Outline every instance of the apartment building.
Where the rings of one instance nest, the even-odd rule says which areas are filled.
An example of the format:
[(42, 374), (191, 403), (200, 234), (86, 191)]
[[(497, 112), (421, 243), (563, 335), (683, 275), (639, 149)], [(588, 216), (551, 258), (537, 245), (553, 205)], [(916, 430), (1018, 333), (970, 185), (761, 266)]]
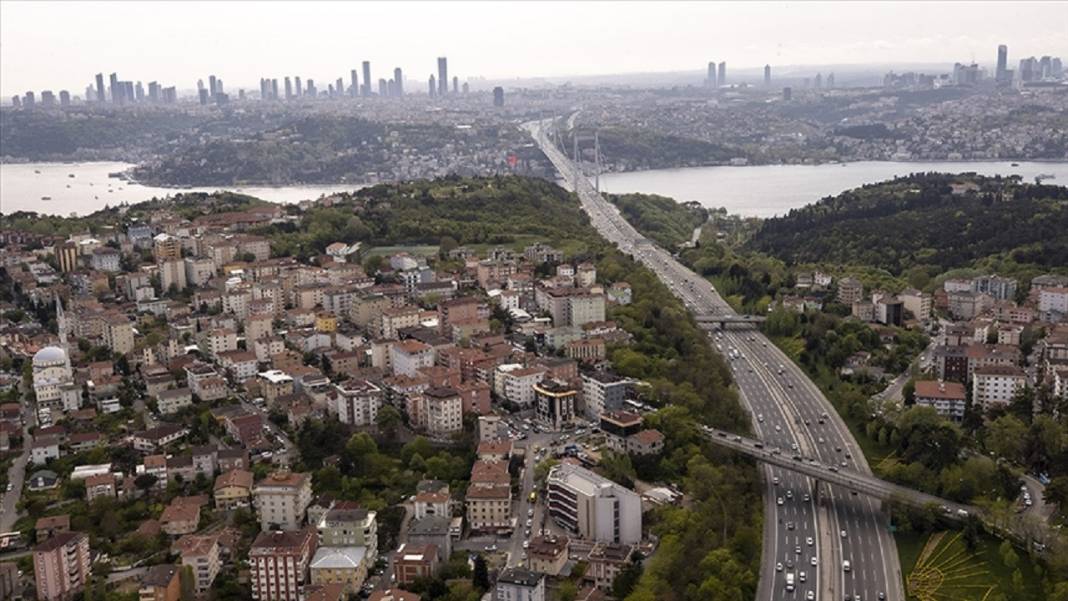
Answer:
[(252, 597), (257, 601), (301, 601), (301, 592), (304, 585), (309, 583), (309, 565), (318, 547), (318, 538), (314, 528), (306, 528), (301, 530), (285, 531), (264, 531), (258, 535), (249, 551)]
[(598, 420), (602, 413), (617, 411), (622, 409), (628, 390), (629, 382), (617, 375), (603, 371), (588, 372), (581, 375), (583, 384), (582, 393), (585, 409), (585, 415), (592, 420)]
[(1027, 386), (1027, 376), (1023, 370), (1013, 365), (995, 365), (978, 368), (974, 372), (972, 382), (972, 399), (974, 404), (985, 411), (996, 405), (1008, 405), (1019, 391)]
[(561, 463), (552, 468), (547, 479), (547, 504), (550, 516), (561, 526), (582, 538), (600, 542), (637, 543), (642, 539), (642, 514), (640, 497), (634, 492), (583, 467), (568, 463)]
[(934, 381), (916, 381), (914, 397), (916, 405), (933, 407), (939, 414), (952, 420), (959, 421), (963, 418), (965, 407), (965, 389), (963, 384), (958, 382)]
[(321, 545), (329, 547), (364, 547), (368, 565), (373, 563), (378, 559), (378, 545), (376, 512), (370, 511), (360, 507), (345, 505), (339, 501), (335, 506), (325, 512), (317, 525), (317, 529)]
[(515, 567), (502, 570), (498, 577), (494, 591), (494, 601), (545, 601), (546, 595), (545, 578), (544, 574), (521, 568)]
[(88, 535), (78, 532), (63, 532), (53, 536), (36, 547), (33, 552), (34, 573), (37, 591), (37, 598), (43, 601), (66, 601), (84, 589), (90, 577), (90, 556)]
[(255, 485), (253, 489), (254, 504), (260, 519), (262, 529), (267, 530), (276, 527), (289, 531), (301, 529), (306, 511), (312, 500), (311, 478), (310, 474), (280, 471), (272, 474)]
[(179, 554), (182, 567), (190, 567), (193, 574), (194, 588), (197, 593), (201, 594), (210, 589), (221, 568), (221, 561), (220, 557), (221, 549), (216, 536), (210, 535), (184, 535), (173, 545), (173, 550)]
[(554, 431), (558, 431), (573, 424), (575, 417), (575, 408), (577, 396), (577, 391), (569, 385), (556, 379), (546, 379), (534, 385), (535, 401), (535, 419), (548, 429)]

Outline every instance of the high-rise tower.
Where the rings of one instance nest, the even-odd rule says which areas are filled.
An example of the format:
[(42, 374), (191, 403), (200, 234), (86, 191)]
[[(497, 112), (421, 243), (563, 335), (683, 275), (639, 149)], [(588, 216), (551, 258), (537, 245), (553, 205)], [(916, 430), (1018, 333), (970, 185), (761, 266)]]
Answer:
[(438, 94), (441, 96), (445, 96), (448, 92), (448, 78), (447, 57), (438, 57), (437, 60), (438, 73), (437, 77), (438, 89)]

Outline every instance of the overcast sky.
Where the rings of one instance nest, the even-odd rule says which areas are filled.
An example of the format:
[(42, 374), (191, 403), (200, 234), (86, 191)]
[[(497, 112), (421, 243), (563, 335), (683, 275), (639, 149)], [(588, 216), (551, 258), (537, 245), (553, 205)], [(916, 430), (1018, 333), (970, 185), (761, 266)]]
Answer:
[(408, 79), (422, 81), (435, 70), (435, 56), (448, 55), (450, 76), (498, 78), (692, 70), (712, 60), (726, 60), (731, 67), (794, 64), (877, 64), (970, 61), (993, 65), (997, 43), (1009, 44), (1011, 66), (1022, 56), (1050, 54), (1068, 59), (1068, 3), (966, 2), (811, 3), (613, 2), (434, 2), (354, 3), (332, 2), (0, 2), (0, 88), (5, 96), (30, 90), (68, 89), (79, 96), (96, 72), (118, 72), (121, 79), (151, 81), (188, 88), (212, 72), (225, 80), (227, 88), (254, 87), (260, 76), (302, 75), (326, 83), (371, 60), (374, 80), (399, 65)]

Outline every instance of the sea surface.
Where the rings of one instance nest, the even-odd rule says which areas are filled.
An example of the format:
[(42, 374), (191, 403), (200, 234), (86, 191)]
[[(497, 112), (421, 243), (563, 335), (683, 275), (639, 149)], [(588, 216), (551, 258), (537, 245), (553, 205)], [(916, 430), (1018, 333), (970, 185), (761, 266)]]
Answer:
[(984, 175), (1019, 175), (1031, 183), (1040, 174), (1056, 176), (1043, 183), (1068, 186), (1068, 162), (1018, 162), (1018, 166), (1013, 166), (1011, 161), (983, 161), (979, 162), (863, 162), (817, 165), (724, 166), (655, 170), (601, 175), (601, 191), (616, 193), (636, 192), (663, 195), (681, 202), (696, 201), (709, 208), (724, 207), (728, 212), (745, 216), (767, 217), (785, 214), (790, 210), (865, 184), (874, 183), (913, 173), (934, 171), (955, 173), (974, 172)]
[[(1068, 162), (1021, 162), (1015, 167), (1008, 161), (982, 161), (978, 162), (862, 162), (813, 166), (791, 165), (702, 167), (658, 170), (603, 175), (601, 179), (602, 190), (615, 193), (634, 192), (661, 194), (682, 202), (695, 201), (709, 207), (726, 207), (731, 213), (762, 217), (778, 215), (854, 187), (916, 172), (975, 172), (985, 175), (1020, 175), (1030, 182), (1039, 174), (1055, 175), (1047, 184), (1068, 185)], [(271, 202), (290, 203), (357, 188), (355, 184), (228, 187), (168, 188), (153, 187), (109, 177), (111, 173), (123, 172), (134, 165), (118, 162), (88, 162), (84, 163), (48, 163), (0, 164), (0, 213), (11, 213), (22, 210), (61, 215), (84, 215), (109, 206), (142, 201), (188, 191), (210, 192), (226, 189), (251, 195)]]
[(72, 214), (85, 215), (109, 206), (115, 206), (125, 202), (130, 204), (184, 192), (213, 192), (224, 189), (251, 195), (271, 202), (290, 203), (318, 197), (340, 191), (351, 191), (361, 186), (355, 184), (227, 187), (210, 186), (191, 188), (165, 188), (149, 186), (110, 177), (109, 174), (127, 171), (135, 165), (119, 162), (87, 162), (83, 163), (46, 163), (0, 164), (0, 213), (11, 213), (24, 210), (66, 216)]

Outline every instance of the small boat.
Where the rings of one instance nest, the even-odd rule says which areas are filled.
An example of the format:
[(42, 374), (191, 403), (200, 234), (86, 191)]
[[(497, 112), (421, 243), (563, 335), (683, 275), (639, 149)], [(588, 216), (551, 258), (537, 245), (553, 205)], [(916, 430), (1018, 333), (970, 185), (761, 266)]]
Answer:
[(1019, 163), (1014, 162), (1010, 164), (1012, 165), (1010, 166), (1014, 167), (1018, 167), (1019, 165)]
[(1036, 183), (1040, 185), (1043, 180), (1051, 179), (1055, 179), (1055, 174), (1040, 174), (1035, 177)]
[(75, 178), (75, 174), (73, 173), (69, 173), (68, 176), (70, 178)]
[(43, 201), (51, 201), (52, 199), (52, 197), (48, 196), (42, 196), (41, 199)]
[(39, 174), (41, 173), (40, 170), (36, 169), (34, 171), (35, 174)]
[(68, 184), (67, 183), (66, 188), (71, 188), (70, 184)]

